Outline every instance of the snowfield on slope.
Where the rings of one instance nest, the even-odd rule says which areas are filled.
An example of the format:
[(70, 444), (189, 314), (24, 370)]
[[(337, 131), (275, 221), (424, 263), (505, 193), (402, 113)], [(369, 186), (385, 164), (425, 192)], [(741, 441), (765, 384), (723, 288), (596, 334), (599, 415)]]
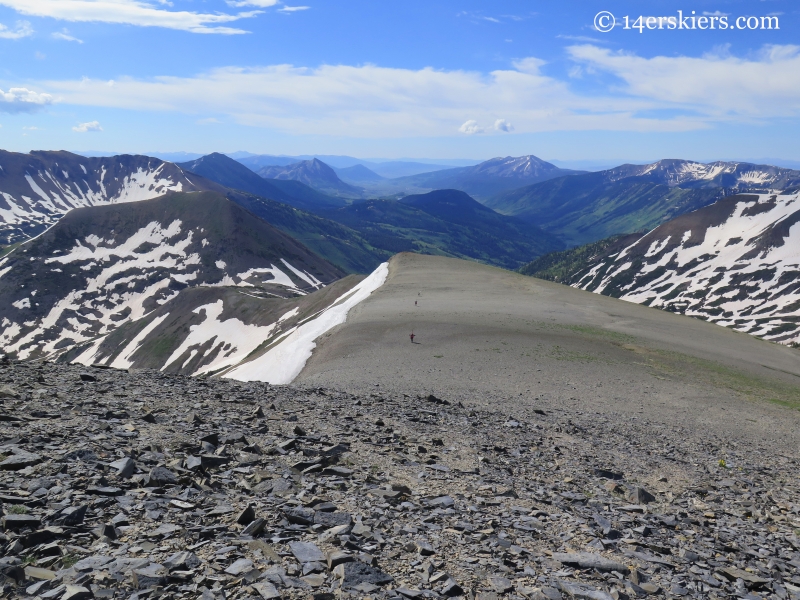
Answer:
[[(703, 227), (690, 214), (655, 229), (617, 253), (603, 258), (586, 271), (572, 286), (704, 319), (767, 339), (784, 343), (800, 342), (800, 192), (790, 194), (762, 194), (738, 200), (726, 220)], [(673, 231), (680, 222), (688, 228), (679, 234)]]
[(289, 384), (299, 375), (316, 346), (316, 340), (334, 327), (345, 322), (349, 311), (355, 306), (367, 298), (385, 282), (388, 275), (388, 263), (382, 263), (375, 271), (353, 288), (338, 298), (321, 312), (298, 326), (260, 356), (227, 372), (223, 377), (243, 381), (261, 381), (273, 384)]
[[(125, 239), (103, 238), (93, 234), (75, 242), (67, 251), (41, 260), (41, 269), (61, 274), (63, 269), (71, 268), (74, 288), (57, 290), (59, 296), (44, 317), (37, 318), (29, 316), (35, 292), (13, 304), (19, 315), (17, 319), (5, 318), (0, 325), (0, 343), (6, 352), (14, 352), (23, 360), (31, 357), (35, 352), (52, 357), (88, 340), (104, 336), (124, 324), (144, 317), (176, 297), (181, 289), (198, 281), (202, 267), (199, 252), (204, 245), (200, 228), (183, 231), (183, 223), (176, 219), (167, 224), (153, 221)], [(304, 285), (312, 291), (325, 286), (313, 276), (295, 267), (284, 259), (280, 259), (283, 270), (274, 264), (266, 268), (253, 268), (240, 273), (228, 273), (225, 261), (216, 261), (217, 279), (203, 285), (222, 286), (283, 288), (291, 296), (307, 294), (299, 285)], [(81, 357), (80, 361), (90, 365), (97, 358), (90, 348)], [(120, 357), (118, 365), (122, 365), (126, 359)]]

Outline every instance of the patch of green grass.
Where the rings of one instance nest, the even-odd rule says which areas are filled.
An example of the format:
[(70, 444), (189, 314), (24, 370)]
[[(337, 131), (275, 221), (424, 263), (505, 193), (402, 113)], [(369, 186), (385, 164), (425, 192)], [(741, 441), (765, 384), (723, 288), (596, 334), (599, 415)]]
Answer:
[(61, 561), (64, 569), (67, 569), (71, 567), (79, 561), (80, 557), (74, 554), (67, 554), (62, 557)]
[(625, 334), (597, 327), (586, 325), (562, 325), (561, 327), (577, 333), (607, 338), (619, 343), (630, 343), (634, 342), (636, 338), (627, 334)]
[(729, 367), (710, 360), (696, 357), (677, 352), (657, 349), (646, 349), (629, 345), (627, 349), (648, 355), (647, 366), (683, 378), (690, 377), (715, 387), (730, 390), (751, 401), (765, 401), (792, 409), (800, 410), (800, 385), (769, 378)]
[(29, 511), (28, 507), (21, 505), (10, 505), (8, 508), (8, 514), (15, 514), (19, 515), (23, 514), (27, 514)]
[(548, 355), (550, 357), (556, 360), (571, 361), (586, 361), (591, 362), (600, 360), (598, 356), (568, 350), (556, 345), (551, 350)]
[(444, 356), (442, 355), (434, 355), (434, 358), (441, 358)]
[(4, 257), (10, 253), (15, 249), (20, 246), (23, 242), (17, 242), (17, 243), (4, 246), (0, 246), (0, 258)]

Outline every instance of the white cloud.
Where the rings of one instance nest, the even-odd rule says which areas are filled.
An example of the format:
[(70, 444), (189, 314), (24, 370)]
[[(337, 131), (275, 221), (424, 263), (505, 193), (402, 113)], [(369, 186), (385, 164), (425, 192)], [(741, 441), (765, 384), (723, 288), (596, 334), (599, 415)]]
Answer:
[(11, 8), (27, 16), (48, 17), (71, 22), (100, 22), (150, 27), (160, 27), (197, 33), (236, 34), (248, 33), (243, 30), (219, 25), (258, 15), (260, 11), (255, 11), (232, 14), (217, 13), (213, 14), (188, 11), (172, 11), (159, 8), (140, 0), (0, 0), (0, 4)]
[(469, 135), (480, 133), (482, 133), (486, 130), (478, 125), (477, 121), (473, 120), (468, 120), (462, 124), (459, 129), (460, 132)]
[(33, 30), (30, 24), (26, 21), (17, 21), (15, 30), (10, 29), (0, 22), (0, 39), (20, 39), (32, 35)]
[(268, 8), (279, 4), (279, 0), (227, 0), (227, 4), (231, 6), (238, 7), (250, 6), (264, 8)]
[(52, 37), (56, 39), (62, 40), (64, 41), (75, 42), (79, 44), (84, 44), (83, 40), (77, 38), (69, 34), (65, 28), (62, 32), (56, 32), (52, 33)]
[[(65, 80), (41, 82), (41, 88), (58, 95), (59, 101), (74, 105), (189, 114), (198, 119), (212, 115), (240, 125), (262, 127), (294, 135), (322, 135), (368, 138), (430, 137), (480, 133), (503, 133), (503, 129), (492, 127), (499, 117), (520, 133), (574, 130), (655, 131), (682, 131), (708, 128), (717, 124), (800, 115), (800, 48), (793, 46), (769, 46), (750, 58), (737, 58), (720, 52), (700, 57), (666, 57), (644, 58), (588, 45), (568, 47), (568, 55), (578, 69), (572, 76), (596, 77), (590, 93), (577, 91), (566, 74), (559, 79), (546, 74), (545, 62), (533, 56), (517, 60), (512, 68), (485, 73), (454, 70), (385, 68), (373, 65), (326, 65), (314, 68), (279, 65), (251, 68), (227, 67), (188, 77), (164, 76), (146, 80), (120, 77), (111, 86), (107, 80)], [(615, 75), (615, 82), (608, 84), (608, 73)]]
[(53, 102), (53, 97), (45, 93), (40, 93), (24, 88), (10, 88), (6, 93), (0, 88), (0, 112), (13, 113), (29, 113), (39, 110)]
[(711, 119), (723, 119), (735, 117), (756, 118), (790, 117), (800, 114), (800, 45), (767, 45), (754, 55), (746, 58), (734, 57), (722, 46), (713, 53), (698, 57), (683, 56), (643, 58), (631, 53), (613, 51), (591, 45), (568, 47), (568, 52), (573, 59), (599, 71), (610, 73), (625, 83), (620, 92), (630, 96), (649, 100), (660, 108), (685, 108)]
[(593, 44), (607, 44), (611, 41), (596, 38), (588, 36), (574, 35), (562, 35), (560, 34), (555, 36), (558, 39), (563, 39), (571, 41), (579, 42), (583, 42)]
[(72, 128), (72, 130), (79, 133), (94, 132), (104, 131), (103, 130), (98, 121), (92, 121), (90, 122), (82, 123)]
[(303, 11), (311, 8), (308, 6), (284, 6), (277, 10), (283, 13), (291, 13), (299, 11)]
[(505, 119), (497, 119), (494, 124), (494, 128), (496, 131), (509, 132), (514, 131), (514, 126), (509, 122)]

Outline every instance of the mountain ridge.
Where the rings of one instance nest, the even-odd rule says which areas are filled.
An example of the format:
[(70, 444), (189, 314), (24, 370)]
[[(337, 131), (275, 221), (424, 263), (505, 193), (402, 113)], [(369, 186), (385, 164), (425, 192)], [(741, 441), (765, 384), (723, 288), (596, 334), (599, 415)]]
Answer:
[(343, 182), (332, 168), (318, 159), (313, 159), (282, 166), (266, 166), (258, 170), (257, 174), (266, 179), (289, 180), (298, 181), (319, 191), (335, 195), (356, 198), (360, 198), (364, 191), (360, 188)]
[[(574, 287), (706, 320), (772, 341), (787, 344), (800, 343), (800, 191), (788, 193), (742, 194), (731, 196), (695, 211), (681, 215), (646, 233), (613, 240), (595, 254), (575, 263), (571, 271), (560, 281)], [(523, 270), (536, 275), (536, 265), (532, 264)]]
[(788, 187), (800, 184), (800, 171), (764, 165), (720, 161), (706, 164), (679, 159), (667, 159), (644, 165), (627, 164), (602, 171), (566, 176), (499, 193), (486, 200), (485, 204), (501, 213), (525, 219), (562, 238), (568, 245), (581, 245), (607, 238), (612, 235), (647, 231), (681, 214), (699, 209), (733, 193), (775, 187)]
[(0, 310), (0, 345), (22, 358), (57, 354), (75, 345), (107, 334), (125, 322), (139, 319), (176, 296), (183, 288), (199, 286), (246, 288), (251, 295), (286, 298), (305, 295), (343, 277), (345, 273), (281, 231), (217, 192), (174, 193), (140, 202), (81, 208), (69, 212), (54, 227), (0, 259)]
[(519, 219), (501, 215), (487, 208), (460, 190), (437, 190), (426, 194), (407, 196), (400, 200), (367, 200), (357, 201), (345, 207), (319, 212), (325, 217), (354, 229), (374, 246), (383, 248), (392, 253), (408, 251), (472, 259), (506, 268), (516, 269), (533, 257), (564, 246), (560, 241), (539, 228)]
[(239, 162), (221, 153), (213, 153), (189, 162), (177, 165), (190, 172), (196, 173), (225, 187), (236, 189), (310, 211), (319, 206), (331, 207), (344, 205), (343, 200), (323, 194), (299, 181), (268, 179), (260, 176)]
[(130, 202), (158, 197), (169, 191), (180, 191), (220, 190), (219, 186), (198, 176), (188, 177), (184, 171), (172, 163), (149, 157), (137, 155), (89, 158), (63, 151), (33, 151), (27, 154), (8, 152), (0, 149), (0, 243), (10, 244), (38, 235), (56, 222), (66, 213), (74, 208), (114, 203)]
[(470, 167), (460, 167), (394, 179), (393, 184), (414, 186), (420, 188), (457, 189), (479, 199), (487, 198), (501, 191), (522, 187), (523, 185), (575, 173), (570, 170), (560, 168), (533, 155), (527, 155), (519, 157), (497, 157)]

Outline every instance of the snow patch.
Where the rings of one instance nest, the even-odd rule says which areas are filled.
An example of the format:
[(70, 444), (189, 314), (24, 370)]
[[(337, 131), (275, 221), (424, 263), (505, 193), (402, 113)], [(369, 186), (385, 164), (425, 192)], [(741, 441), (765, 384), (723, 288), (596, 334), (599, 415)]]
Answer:
[(367, 298), (384, 283), (388, 275), (388, 263), (383, 263), (371, 274), (356, 286), (338, 298), (316, 318), (301, 325), (279, 343), (260, 356), (229, 371), (222, 377), (243, 381), (263, 381), (275, 384), (288, 384), (299, 375), (316, 346), (316, 339), (337, 325), (345, 322), (350, 309)]

